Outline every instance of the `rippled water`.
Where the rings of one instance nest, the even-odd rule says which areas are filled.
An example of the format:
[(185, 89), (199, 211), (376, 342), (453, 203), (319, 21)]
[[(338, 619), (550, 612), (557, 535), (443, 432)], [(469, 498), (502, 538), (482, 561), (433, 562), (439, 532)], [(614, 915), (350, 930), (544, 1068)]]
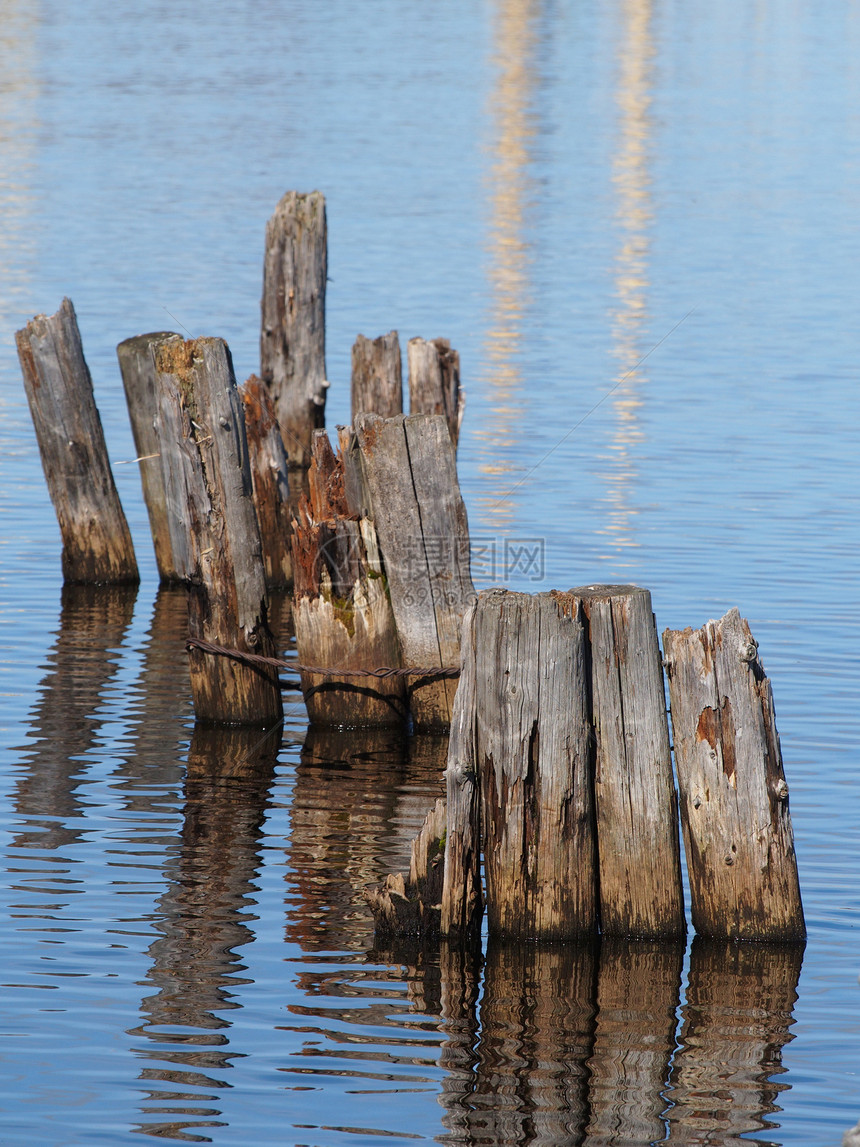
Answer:
[[(226, 1144), (370, 1144), (411, 1139), (470, 1144), (835, 1144), (860, 1117), (858, 593), (860, 182), (860, 10), (855, 3), (545, 0), (210, 3), (0, 0), (0, 605), (3, 615), (0, 932), (0, 1138), (5, 1143), (122, 1143), (134, 1134)], [(458, 461), (476, 549), (476, 581), (533, 589), (630, 580), (651, 587), (659, 628), (698, 625), (736, 603), (750, 620), (775, 691), (809, 933), (807, 949), (621, 946), (533, 950), (488, 946), (478, 967), (455, 954), (377, 951), (361, 888), (405, 863), (409, 842), (440, 786), (440, 742), (308, 733), (300, 697), (291, 693), (281, 742), (195, 732), (183, 660), (184, 600), (158, 588), (114, 350), (126, 336), (165, 328), (226, 337), (242, 378), (257, 367), (263, 227), (278, 197), (289, 187), (326, 192), (331, 236), (328, 333), (329, 426), (348, 418), (349, 350), (356, 334), (446, 335), (461, 352), (468, 402)], [(64, 293), (73, 298), (144, 580), (138, 593), (62, 591), (57, 529), (42, 477), (14, 351), (14, 331), (37, 311), (54, 312)]]

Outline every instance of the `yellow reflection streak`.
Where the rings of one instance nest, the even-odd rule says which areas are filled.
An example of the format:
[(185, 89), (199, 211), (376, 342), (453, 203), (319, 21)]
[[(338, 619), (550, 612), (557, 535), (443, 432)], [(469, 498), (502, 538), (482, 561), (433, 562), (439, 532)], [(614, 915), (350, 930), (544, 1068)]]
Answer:
[(510, 456), (520, 441), (519, 424), (522, 413), (520, 357), (523, 315), (529, 301), (528, 249), (522, 234), (529, 192), (529, 142), (534, 133), (530, 107), (534, 76), (535, 23), (541, 0), (496, 0), (494, 11), (494, 59), (496, 78), (489, 105), (492, 122), (491, 163), (487, 178), (489, 208), (488, 271), (492, 313), (484, 339), (482, 372), (487, 377), (489, 403), (486, 425), (477, 431), (479, 442), (479, 472), (484, 475), (488, 493), (478, 499), (483, 525), (502, 531), (513, 519), (514, 501), (503, 495), (511, 483), (505, 478), (517, 470)]
[(616, 554), (638, 545), (633, 533), (635, 510), (628, 496), (636, 477), (635, 446), (644, 438), (637, 413), (642, 403), (638, 393), (646, 377), (642, 369), (634, 369), (643, 355), (643, 335), (647, 318), (648, 261), (650, 250), (650, 227), (653, 217), (649, 163), (653, 125), (650, 113), (651, 97), (651, 63), (654, 52), (650, 33), (652, 0), (622, 0), (623, 36), (619, 56), (617, 103), (620, 112), (618, 148), (614, 158), (612, 180), (617, 196), (616, 217), (621, 235), (621, 244), (615, 260), (615, 290), (617, 304), (612, 316), (613, 353), (620, 363), (614, 379), (620, 384), (613, 400), (616, 426), (610, 449), (611, 467), (600, 476), (607, 482), (609, 510), (606, 531)]
[(7, 338), (20, 309), (19, 300), (26, 290), (26, 275), (21, 254), (31, 243), (26, 231), (26, 221), (32, 205), (31, 178), (37, 121), (35, 108), (38, 88), (35, 78), (35, 36), (39, 20), (37, 6), (30, 0), (0, 0), (0, 329)]

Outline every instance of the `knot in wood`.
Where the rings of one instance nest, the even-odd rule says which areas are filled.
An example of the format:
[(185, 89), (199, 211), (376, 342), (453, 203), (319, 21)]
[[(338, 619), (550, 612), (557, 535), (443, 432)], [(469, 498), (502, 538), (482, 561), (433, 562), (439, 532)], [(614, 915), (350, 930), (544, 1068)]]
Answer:
[(225, 416), (221, 415), (219, 418), (219, 423), (221, 427), (225, 429), (229, 429), (230, 425), (229, 421)]
[(725, 855), (725, 864), (728, 866), (732, 866), (735, 862), (735, 858), (731, 855)]
[(775, 787), (775, 794), (780, 801), (784, 801), (788, 797), (789, 789), (786, 781), (784, 778), (780, 778)]
[(739, 658), (742, 662), (751, 663), (756, 659), (758, 646), (754, 639), (750, 641), (741, 643), (739, 650)]
[(246, 635), (246, 641), (247, 645), (251, 648), (256, 648), (259, 644), (259, 638), (256, 632), (252, 631)]

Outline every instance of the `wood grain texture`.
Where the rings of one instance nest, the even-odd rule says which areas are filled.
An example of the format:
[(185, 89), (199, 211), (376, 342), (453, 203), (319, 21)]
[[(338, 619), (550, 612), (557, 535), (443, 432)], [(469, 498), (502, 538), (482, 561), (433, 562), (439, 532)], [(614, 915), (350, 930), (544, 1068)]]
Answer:
[(173, 557), (168, 519), (167, 492), (165, 488), (158, 430), (158, 407), (159, 403), (155, 351), (162, 342), (181, 337), (171, 332), (153, 332), (132, 337), (118, 344), (117, 353), (138, 461), (142, 489), (148, 515), (160, 581), (164, 584), (179, 582), (183, 576)]
[(591, 732), (588, 717), (586, 643), (576, 597), (556, 593), (531, 596), (503, 590), (489, 590), (479, 596), (475, 617), (477, 745), (481, 789), (487, 911), (490, 933), (521, 939), (562, 939), (593, 933), (597, 924), (597, 862), (594, 829)]
[(303, 466), (309, 465), (313, 430), (323, 427), (327, 387), (325, 360), (325, 305), (327, 274), (327, 234), (325, 198), (318, 190), (304, 195), (291, 190), (282, 197), (266, 227), (261, 330), (261, 377), (271, 391), (282, 436), (291, 463)]
[(581, 601), (590, 643), (591, 716), (596, 742), (595, 773), (595, 799), (598, 845), (601, 931), (605, 934), (655, 939), (681, 938), (685, 933), (677, 802), (673, 775), (660, 651), (649, 591), (639, 587), (594, 585), (569, 591)]
[(259, 527), (266, 584), (269, 590), (284, 589), (292, 585), (292, 568), (291, 547), (292, 521), (288, 459), (278, 426), (273, 400), (267, 387), (257, 376), (251, 375), (240, 390), (243, 403), (255, 508)]
[[(294, 597), (293, 618), (299, 663), (330, 669), (373, 669), (401, 664), (395, 621), (379, 556), (379, 547), (373, 521), (351, 515), (345, 494), (343, 458), (335, 456), (325, 431), (316, 431), (313, 442), (308, 498), (302, 501), (293, 528)], [(342, 677), (302, 672), (302, 690), (312, 724), (351, 726), (403, 725), (407, 716), (405, 678)]]
[[(452, 444), (442, 416), (415, 416), (386, 419), (362, 413), (356, 420), (356, 435), (361, 457), (361, 482), (369, 507), (379, 540), (404, 665), (445, 667), (459, 664), (459, 646), (463, 615), (474, 594), (469, 568), (469, 536), (465, 507), (460, 493)], [(445, 728), (450, 725), (455, 682), (431, 677), (411, 681), (409, 691), (410, 710), (417, 728)]]
[[(160, 391), (159, 426), (165, 485), (169, 495), (172, 551), (189, 584), (189, 635), (249, 653), (275, 656), (274, 640), (268, 626), (265, 582), (259, 532), (255, 513), (242, 401), (237, 390), (230, 353), (223, 340), (208, 337), (186, 342), (178, 338), (160, 344), (155, 352)], [(281, 693), (276, 673), (194, 650), (188, 654), (196, 718), (207, 723), (269, 724), (282, 718)]]
[(401, 349), (397, 332), (392, 331), (387, 334), (371, 340), (359, 334), (352, 348), (351, 396), (353, 420), (361, 412), (375, 413), (385, 418), (403, 413)]
[(66, 583), (137, 584), (139, 577), (131, 536), (111, 471), (100, 417), (94, 399), (92, 381), (84, 356), (72, 300), (65, 298), (55, 316), (38, 315), (15, 334), (18, 354), (47, 484), (62, 536), (62, 572)]
[(680, 806), (690, 880), (692, 920), (696, 931), (707, 936), (744, 939), (799, 940), (805, 933), (789, 805), (770, 682), (765, 675), (750, 628), (735, 608), (718, 621), (710, 621), (699, 630), (665, 631), (663, 638), (670, 693), (674, 747), (680, 794)]
[(460, 385), (460, 364), (459, 353), (451, 348), (450, 341), (446, 339), (425, 340), (420, 338), (411, 338), (407, 347), (410, 414), (438, 414), (445, 418), (453, 444), (456, 450), (464, 412), (465, 394)]
[(475, 607), (473, 603), (467, 610), (463, 623), (460, 677), (454, 701), (446, 768), (447, 814), (440, 930), (443, 936), (469, 940), (479, 935), (482, 914), (480, 786), (478, 782), (476, 728), (476, 705), (477, 669), (475, 649)]

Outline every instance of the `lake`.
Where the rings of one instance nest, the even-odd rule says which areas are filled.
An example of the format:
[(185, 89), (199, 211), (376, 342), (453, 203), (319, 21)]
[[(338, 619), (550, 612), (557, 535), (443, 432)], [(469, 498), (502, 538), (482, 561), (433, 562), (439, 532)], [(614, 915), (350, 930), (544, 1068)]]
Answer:
[[(0, 797), (0, 1140), (10, 1144), (124, 1144), (137, 1135), (214, 1144), (376, 1145), (400, 1140), (468, 1144), (771, 1144), (834, 1147), (860, 1119), (860, 702), (858, 636), (860, 397), (860, 6), (845, 0), (822, 6), (771, 0), (540, 0), (275, 2), (0, 0), (0, 605), (3, 620)], [(445, 336), (460, 353), (467, 403), (457, 462), (476, 555), (475, 583), (532, 591), (598, 582), (635, 582), (651, 589), (659, 629), (701, 625), (736, 604), (751, 625), (775, 694), (809, 936), (805, 949), (689, 943), (684, 950), (630, 943), (548, 949), (487, 944), (480, 962), (377, 948), (361, 889), (406, 864), (410, 842), (440, 789), (445, 744), (433, 738), (309, 732), (300, 693), (289, 693), (280, 745), (195, 731), (184, 657), (185, 596), (159, 588), (114, 348), (129, 335), (163, 329), (227, 339), (240, 381), (258, 369), (264, 223), (287, 188), (325, 192), (329, 227), (327, 426), (349, 421), (350, 350), (356, 335)], [(139, 592), (63, 591), (59, 539), (21, 383), (13, 333), (37, 312), (54, 313), (65, 294), (74, 300), (117, 481), (143, 573)], [(223, 779), (223, 762), (252, 757), (244, 776)]]

